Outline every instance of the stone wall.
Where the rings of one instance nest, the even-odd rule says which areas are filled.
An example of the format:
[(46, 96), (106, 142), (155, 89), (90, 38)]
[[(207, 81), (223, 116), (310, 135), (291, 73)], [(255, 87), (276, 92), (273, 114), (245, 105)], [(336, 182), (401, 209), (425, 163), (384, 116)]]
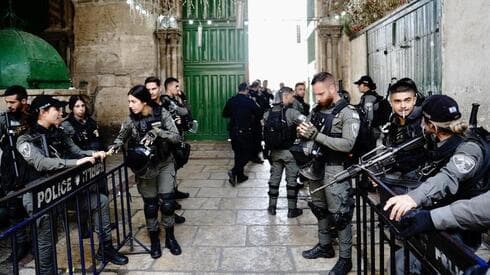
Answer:
[(350, 77), (351, 81), (344, 86), (350, 92), (351, 96), (351, 103), (356, 105), (359, 101), (361, 95), (356, 85), (352, 83), (357, 80), (362, 76), (367, 74), (368, 72), (367, 51), (366, 34), (364, 33), (351, 40), (350, 47)]
[(490, 13), (490, 5), (488, 5), (488, 0), (474, 0), (470, 2), (462, 1), (444, 0), (442, 6), (442, 93), (454, 97), (460, 105), (463, 112), (463, 119), (468, 120), (471, 107), (471, 103), (475, 102), (481, 104), (478, 118), (480, 124), (490, 130), (490, 94), (488, 90), (490, 86), (490, 79), (489, 75), (490, 67), (489, 63), (490, 59), (490, 21), (488, 16)]
[(129, 7), (126, 1), (108, 0), (87, 1), (86, 0), (74, 1), (75, 9), (74, 29), (75, 37), (74, 63), (71, 71), (75, 87), (84, 89), (94, 100), (95, 117), (101, 126), (102, 135), (106, 137), (114, 135), (120, 127), (121, 122), (128, 116), (127, 97), (127, 92), (134, 85), (143, 83), (145, 78), (156, 73), (157, 61), (157, 48), (154, 33), (154, 22), (137, 16), (131, 17)]

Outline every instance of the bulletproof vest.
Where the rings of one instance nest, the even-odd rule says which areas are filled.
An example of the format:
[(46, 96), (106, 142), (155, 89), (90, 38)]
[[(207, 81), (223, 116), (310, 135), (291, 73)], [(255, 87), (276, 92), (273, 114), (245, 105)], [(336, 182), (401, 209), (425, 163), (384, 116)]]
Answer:
[(265, 122), (264, 127), (264, 139), (267, 149), (289, 149), (293, 144), (296, 138), (296, 129), (294, 124), (288, 125), (286, 116), (286, 112), (288, 108), (281, 105), (275, 105), (269, 112), (268, 118)]
[(399, 120), (396, 114), (393, 114), (386, 138), (384, 144), (390, 146), (399, 145), (419, 136), (421, 136), (422, 132), (421, 124), (422, 114), (420, 107), (415, 107), (413, 111), (409, 115), (406, 119), (406, 123), (404, 125), (400, 125)]
[(5, 128), (4, 130), (6, 131), (4, 135), (1, 140), (0, 145), (1, 149), (5, 152), (10, 150), (11, 148), (10, 147), (8, 133), (9, 130), (12, 130), (13, 145), (15, 146), (17, 139), (22, 133), (26, 131), (28, 127), (26, 122), (22, 120), (21, 115), (17, 113), (3, 113), (2, 116), (6, 116), (6, 118), (4, 118), (9, 120), (10, 127), (11, 128), (7, 129), (7, 125), (2, 126), (0, 126)]
[(81, 148), (85, 150), (94, 149), (96, 148), (89, 148), (91, 144), (98, 141), (98, 135), (96, 122), (92, 118), (87, 118), (86, 122), (82, 123), (76, 119), (73, 115), (70, 115), (67, 120), (71, 124), (75, 131), (74, 135), (72, 138), (75, 144), (76, 144)]
[[(134, 119), (132, 120), (134, 124), (137, 136), (137, 140), (133, 140), (129, 143), (129, 147), (135, 147), (139, 145), (141, 141), (149, 131), (153, 129), (155, 123), (160, 123), (161, 121), (160, 116), (151, 115), (149, 116), (143, 117), (139, 119)], [(160, 137), (156, 137), (153, 143), (149, 147), (156, 156), (163, 160), (167, 158), (170, 152), (170, 146), (167, 141)]]
[[(313, 110), (314, 112), (311, 118), (311, 122), (318, 130), (320, 132), (328, 136), (336, 138), (339, 138), (343, 135), (340, 133), (331, 133), (333, 118), (337, 116), (339, 112), (349, 104), (345, 101), (344, 99), (340, 100), (331, 113), (324, 113), (320, 111), (318, 106)], [(326, 146), (321, 145), (315, 142), (313, 150), (319, 151), (320, 160), (324, 161), (340, 163), (345, 162), (349, 158), (349, 154), (343, 152), (335, 151)]]
[(430, 151), (429, 154), (430, 162), (428, 166), (424, 167), (426, 171), (422, 175), (422, 181), (424, 181), (428, 178), (433, 176), (439, 172), (450, 160), (458, 146), (465, 142), (472, 141), (479, 145), (483, 152), (484, 157), (483, 164), (473, 177), (463, 182), (459, 182), (459, 189), (455, 195), (445, 198), (439, 202), (439, 206), (446, 205), (458, 200), (471, 198), (489, 190), (488, 176), (489, 158), (488, 154), (490, 150), (488, 147), (488, 143), (485, 143), (481, 138), (476, 136), (462, 137), (458, 135), (453, 135), (440, 147)]

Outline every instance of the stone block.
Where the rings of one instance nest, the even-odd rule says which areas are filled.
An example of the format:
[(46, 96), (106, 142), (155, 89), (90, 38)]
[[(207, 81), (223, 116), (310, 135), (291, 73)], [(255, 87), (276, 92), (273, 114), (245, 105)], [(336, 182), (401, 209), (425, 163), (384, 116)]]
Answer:
[(195, 239), (193, 243), (194, 246), (245, 246), (246, 238), (246, 226), (234, 226), (200, 226)]
[(97, 76), (98, 80), (98, 86), (101, 87), (110, 87), (115, 86), (115, 76), (112, 74), (107, 74), (103, 75), (99, 75)]
[(181, 271), (188, 272), (193, 271), (197, 272), (210, 271), (217, 271), (221, 252), (221, 248), (207, 247), (197, 247), (192, 249), (183, 249), (182, 254), (178, 256), (174, 256), (169, 253), (163, 253), (162, 257), (157, 260), (152, 266), (152, 270), (157, 271)]
[(220, 188), (208, 188), (202, 187), (204, 188), (200, 188), (199, 193), (198, 191), (197, 197), (221, 197), (225, 198), (236, 197), (238, 192), (238, 190), (230, 187)]
[(185, 213), (186, 221), (186, 225), (234, 225), (236, 218), (236, 213), (232, 211), (226, 210), (186, 210)]
[(317, 226), (279, 225), (275, 226), (250, 226), (248, 229), (248, 242), (252, 245), (283, 245), (305, 245), (309, 244), (313, 245), (318, 242), (317, 235)]
[(232, 271), (236, 273), (243, 272), (285, 272), (294, 270), (294, 266), (288, 254), (288, 249), (284, 247), (247, 247), (243, 248), (223, 248), (223, 256), (220, 268), (225, 271)]

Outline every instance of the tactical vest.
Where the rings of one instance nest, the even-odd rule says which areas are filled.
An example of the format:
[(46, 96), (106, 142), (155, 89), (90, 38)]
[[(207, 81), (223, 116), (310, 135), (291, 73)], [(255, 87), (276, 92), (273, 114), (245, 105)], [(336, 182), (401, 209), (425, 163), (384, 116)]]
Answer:
[[(344, 100), (340, 100), (334, 108), (331, 113), (322, 113), (318, 106), (314, 108), (312, 117), (310, 122), (317, 128), (319, 132), (331, 137), (338, 138), (342, 137), (342, 133), (331, 133), (332, 124), (333, 120), (340, 112), (344, 108), (349, 104)], [(320, 160), (328, 163), (339, 164), (344, 164), (349, 158), (349, 153), (335, 151), (326, 146), (324, 146), (316, 142), (313, 149), (319, 151)]]
[(173, 119), (175, 120), (178, 115), (176, 110), (172, 108), (170, 102), (172, 102), (177, 106), (182, 108), (186, 108), (188, 112), (187, 115), (181, 116), (180, 117), (181, 123), (177, 125), (176, 123), (176, 125), (178, 129), (181, 134), (186, 131), (187, 131), (192, 128), (193, 119), (190, 111), (184, 104), (180, 104), (176, 99), (167, 95), (163, 95), (165, 96), (162, 96), (163, 107), (168, 111), (169, 111)]
[[(139, 116), (133, 116), (132, 121), (134, 126), (133, 129), (133, 137), (136, 139), (131, 139), (129, 143), (128, 142), (128, 147), (136, 147), (146, 135), (150, 130), (152, 130), (155, 124), (161, 123), (161, 113), (158, 115), (151, 115), (143, 117)], [(161, 160), (165, 160), (169, 156), (170, 152), (169, 142), (160, 137), (156, 137), (153, 143), (149, 147), (154, 154)], [(160, 124), (159, 128), (163, 127)]]
[(465, 181), (459, 183), (457, 194), (447, 197), (440, 201), (438, 206), (447, 205), (455, 201), (474, 197), (489, 190), (488, 178), (485, 179), (483, 176), (488, 173), (488, 167), (489, 157), (488, 153), (489, 149), (485, 147), (483, 141), (477, 137), (473, 136), (464, 138), (458, 135), (453, 135), (440, 147), (430, 151), (429, 154), (430, 162), (428, 165), (421, 169), (421, 180), (422, 182), (435, 175), (448, 163), (459, 145), (465, 142), (475, 142), (482, 150), (484, 158), (483, 159), (484, 164), (480, 168), (473, 177)]
[(74, 128), (75, 132), (72, 138), (75, 144), (77, 144), (81, 149), (86, 150), (102, 150), (101, 145), (99, 141), (98, 130), (97, 125), (95, 121), (89, 117), (87, 118), (86, 122), (82, 124), (81, 122), (76, 119), (72, 114), (66, 119), (72, 126)]
[(388, 128), (388, 133), (383, 143), (388, 146), (399, 145), (417, 137), (421, 136), (422, 132), (421, 123), (422, 115), (420, 107), (415, 107), (413, 111), (409, 115), (406, 119), (405, 125), (400, 125), (397, 120), (398, 120), (397, 115), (393, 114), (390, 125)]

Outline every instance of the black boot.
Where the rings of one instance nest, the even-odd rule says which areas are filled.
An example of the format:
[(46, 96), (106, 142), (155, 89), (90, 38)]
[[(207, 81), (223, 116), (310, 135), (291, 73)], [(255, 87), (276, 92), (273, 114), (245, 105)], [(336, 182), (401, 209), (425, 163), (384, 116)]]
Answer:
[(332, 245), (322, 245), (319, 243), (312, 248), (313, 249), (302, 251), (302, 256), (307, 259), (315, 259), (320, 257), (325, 258), (331, 258), (335, 257), (335, 252)]
[(345, 258), (339, 257), (339, 259), (332, 269), (329, 273), (329, 275), (345, 275), (349, 273), (349, 272), (352, 268), (352, 262), (351, 258)]
[(124, 255), (118, 252), (113, 246), (111, 241), (104, 241), (103, 253), (102, 255), (101, 248), (100, 246), (95, 257), (96, 259), (100, 261), (105, 260), (105, 262), (110, 262), (116, 265), (124, 265), (128, 263), (128, 258)]
[(249, 177), (243, 174), (242, 175), (238, 175), (237, 178), (237, 183), (241, 183), (247, 181)]
[(165, 230), (165, 247), (168, 248), (173, 255), (179, 255), (182, 253), (181, 248), (174, 236), (174, 228), (173, 226), (171, 227), (166, 227)]
[(160, 241), (159, 236), (160, 231), (159, 230), (157, 231), (149, 231), (149, 234), (151, 242), (151, 249), (150, 254), (153, 259), (156, 259), (161, 257), (162, 253)]
[(182, 224), (186, 221), (185, 217), (181, 216), (177, 214), (174, 214), (175, 224)]
[(190, 194), (186, 192), (182, 192), (177, 189), (177, 186), (174, 191), (174, 195), (175, 199), (182, 199), (189, 198)]
[(181, 210), (182, 209), (182, 205), (176, 201), (174, 201), (174, 209), (177, 210)]
[(299, 216), (303, 214), (303, 210), (299, 208), (292, 208), (294, 209), (289, 209), (288, 212), (288, 218), (294, 218)]
[(268, 207), (268, 213), (271, 215), (276, 215), (276, 207), (272, 205)]
[(229, 180), (228, 180), (229, 182), (233, 187), (236, 186), (237, 182), (237, 175), (232, 172), (234, 171), (230, 170), (228, 172)]

